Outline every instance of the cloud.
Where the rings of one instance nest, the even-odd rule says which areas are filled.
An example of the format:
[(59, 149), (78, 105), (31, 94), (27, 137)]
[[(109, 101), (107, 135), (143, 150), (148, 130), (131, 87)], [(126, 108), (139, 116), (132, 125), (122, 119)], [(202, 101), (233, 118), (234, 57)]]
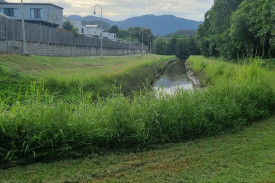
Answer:
[[(64, 15), (71, 15), (75, 14), (83, 16), (92, 15), (93, 7), (98, 4), (103, 7), (103, 16), (112, 20), (122, 20), (130, 17), (143, 15), (146, 14), (153, 14), (157, 15), (170, 14), (180, 17), (190, 19), (201, 21), (203, 20), (205, 12), (209, 10), (213, 4), (213, 0), (158, 0), (110, 0), (92, 0), (88, 1), (84, 0), (62, 0), (56, 1), (50, 0), (46, 1), (36, 0), (24, 0), (24, 2), (51, 3), (58, 5), (64, 8)], [(18, 0), (8, 0), (8, 2), (18, 2)]]

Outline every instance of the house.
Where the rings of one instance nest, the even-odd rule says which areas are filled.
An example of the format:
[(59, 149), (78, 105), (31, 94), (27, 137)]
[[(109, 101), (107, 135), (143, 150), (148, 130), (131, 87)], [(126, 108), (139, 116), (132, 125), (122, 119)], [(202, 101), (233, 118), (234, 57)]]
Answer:
[(103, 33), (102, 37), (105, 38), (107, 38), (113, 41), (116, 41), (117, 40), (116, 35), (115, 33), (103, 32)]
[(78, 29), (78, 33), (82, 35), (85, 35), (86, 33), (86, 27), (81, 24), (81, 21), (77, 21), (69, 19), (69, 18), (64, 16), (63, 21), (63, 22), (68, 21), (75, 27)]
[[(86, 36), (93, 37), (100, 37), (101, 32), (101, 28), (97, 25), (85, 25), (85, 29), (86, 27), (85, 32), (84, 30)], [(106, 38), (111, 40), (114, 41), (116, 40), (116, 34), (114, 33), (105, 32), (103, 29), (102, 36), (104, 38)]]
[[(65, 16), (63, 18), (63, 22), (69, 21), (74, 27), (78, 29), (78, 33), (85, 36), (90, 37), (97, 37), (99, 38), (101, 34), (101, 28), (97, 25), (83, 25), (82, 26), (81, 21), (72, 20), (69, 18)], [(113, 41), (116, 41), (116, 34), (107, 32), (106, 33), (103, 29), (102, 36), (104, 38), (105, 38), (109, 39)]]
[(100, 37), (101, 33), (101, 28), (97, 25), (85, 25), (86, 33), (85, 35), (91, 37)]
[[(62, 27), (63, 21), (63, 8), (53, 4), (49, 3), (24, 3), (23, 6), (23, 10), (24, 18), (25, 22), (35, 23), (40, 24), (57, 27)], [(3, 14), (7, 16), (11, 19), (20, 20), (22, 19), (22, 12), (21, 3), (9, 3), (2, 0), (0, 0), (0, 14)]]

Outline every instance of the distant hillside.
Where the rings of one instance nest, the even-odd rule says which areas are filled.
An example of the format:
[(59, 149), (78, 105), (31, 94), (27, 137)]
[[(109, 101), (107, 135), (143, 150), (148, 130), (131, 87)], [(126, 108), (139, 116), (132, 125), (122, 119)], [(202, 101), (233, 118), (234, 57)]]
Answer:
[(179, 36), (196, 36), (196, 32), (198, 31), (191, 29), (181, 29), (173, 33), (166, 35), (160, 37), (164, 37)]
[[(142, 16), (134, 17), (121, 21), (114, 21), (104, 18), (103, 17), (103, 21), (111, 25), (116, 25), (121, 29), (128, 29), (129, 27), (133, 27), (138, 26), (146, 28), (150, 28), (155, 35), (165, 35), (173, 33), (179, 30), (180, 29), (191, 29), (196, 30), (198, 27), (202, 22), (195, 21), (177, 17), (172, 15), (163, 15), (159, 16), (153, 15), (144, 15)], [(90, 16), (83, 17), (76, 15), (70, 15), (69, 18), (80, 21), (91, 21), (100, 20), (100, 17)]]

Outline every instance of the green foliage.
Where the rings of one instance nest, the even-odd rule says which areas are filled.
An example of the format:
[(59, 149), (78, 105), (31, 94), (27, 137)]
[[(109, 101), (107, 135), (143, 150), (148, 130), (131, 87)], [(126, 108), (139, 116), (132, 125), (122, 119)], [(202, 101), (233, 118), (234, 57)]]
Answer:
[(274, 50), (274, 40), (275, 32), (274, 34), (275, 26), (275, 2), (272, 0), (257, 0), (253, 1), (249, 0), (216, 0), (210, 10), (206, 13), (204, 23), (198, 28), (197, 37), (198, 46), (204, 56), (213, 56), (217, 57), (220, 56), (227, 59), (256, 56), (269, 57), (275, 57)]
[(130, 27), (128, 30), (128, 31), (123, 30), (119, 30), (117, 34), (118, 39), (129, 40), (129, 36), (130, 37), (130, 41), (133, 41), (141, 43), (143, 42), (143, 44), (150, 47), (152, 45), (148, 44), (151, 43), (155, 38), (150, 29), (143, 28), (139, 27)]
[(140, 43), (144, 42), (142, 43), (147, 46), (148, 44), (150, 48), (149, 42), (150, 44), (151, 42), (154, 38), (155, 38), (153, 34), (152, 33), (151, 29), (144, 28), (138, 27), (131, 27), (128, 29), (128, 33), (129, 32), (131, 36), (136, 37)]
[(64, 29), (72, 31), (74, 27), (72, 23), (68, 20), (64, 22), (62, 26)]
[(181, 29), (177, 31), (168, 35), (169, 36), (163, 36), (166, 37), (181, 36), (195, 36), (196, 34), (196, 30), (188, 29)]
[(165, 55), (175, 55), (179, 58), (182, 59), (186, 59), (191, 55), (196, 55), (200, 53), (199, 49), (198, 49), (196, 41), (194, 37), (171, 37), (173, 38), (165, 39), (160, 38), (153, 41), (152, 52), (156, 51), (156, 54)]
[(45, 163), (37, 163), (25, 166), (18, 166), (3, 170), (0, 170), (0, 182), (18, 182), (22, 183), (39, 182), (43, 183), (50, 182), (102, 182), (106, 183), (111, 182), (146, 182), (155, 183), (164, 182), (168, 183), (181, 182), (232, 182), (237, 183), (252, 182), (273, 183), (275, 179), (274, 170), (274, 149), (275, 143), (274, 139), (275, 125), (275, 117), (255, 123), (237, 133), (219, 135), (214, 137), (197, 139), (177, 144), (167, 144), (160, 146), (153, 146), (145, 150), (141, 151), (108, 152), (103, 154), (90, 154), (84, 157), (74, 158)]
[(72, 22), (68, 20), (64, 22), (62, 26), (64, 29), (69, 30), (76, 36), (80, 33), (77, 32), (79, 31), (77, 27), (73, 27), (75, 26), (71, 23)]
[(129, 56), (106, 57), (102, 59), (98, 57), (55, 57), (33, 56), (28, 57), (12, 55), (0, 56), (0, 97), (3, 98), (11, 103), (18, 100), (24, 100), (24, 95), (18, 98), (18, 95), (24, 94), (27, 90), (29, 85), (35, 81), (39, 85), (43, 83), (46, 90), (57, 98), (67, 99), (69, 95), (79, 93), (79, 88), (85, 92), (92, 94), (92, 98), (96, 100), (97, 96), (104, 97), (108, 96), (113, 90), (113, 86), (122, 87), (120, 92), (129, 97), (139, 90), (145, 90), (149, 83), (155, 79), (155, 74), (161, 70), (169, 61), (175, 59), (175, 56), (143, 55), (128, 57)]
[(14, 102), (11, 106), (1, 99), (0, 106), (0, 158), (2, 163), (21, 160), (28, 161), (36, 159), (48, 159), (61, 157), (65, 155), (77, 153), (83, 154), (107, 149), (136, 147), (143, 147), (148, 145), (169, 142), (177, 142), (188, 139), (211, 135), (227, 131), (234, 131), (251, 122), (266, 117), (270, 112), (274, 104), (274, 93), (268, 83), (263, 80), (263, 72), (256, 64), (241, 67), (239, 71), (234, 74), (223, 73), (224, 65), (216, 67), (212, 78), (223, 78), (213, 80), (213, 85), (204, 90), (186, 91), (181, 91), (174, 97), (163, 96), (157, 99), (151, 94), (144, 95), (140, 94), (130, 98), (114, 92), (112, 96), (105, 98), (99, 98), (95, 102), (91, 98), (91, 94), (82, 92), (82, 85), (79, 89), (79, 93), (70, 95), (67, 101), (61, 100), (48, 93), (43, 86), (32, 85), (25, 95), (26, 100)]
[(116, 33), (116, 35), (119, 31), (119, 28), (115, 25), (113, 26), (109, 29), (110, 34), (111, 33)]

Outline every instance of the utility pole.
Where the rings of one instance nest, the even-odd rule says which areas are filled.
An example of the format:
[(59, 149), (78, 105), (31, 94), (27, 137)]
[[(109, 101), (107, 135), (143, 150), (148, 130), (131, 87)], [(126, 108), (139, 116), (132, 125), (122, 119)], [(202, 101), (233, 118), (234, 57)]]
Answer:
[(155, 54), (157, 54), (157, 39), (155, 39)]
[(130, 32), (128, 28), (129, 38), (129, 58), (131, 53), (130, 52), (130, 40), (131, 36), (130, 38)]
[(148, 36), (148, 55), (150, 52), (150, 36)]
[(103, 58), (102, 47), (102, 38), (103, 40), (102, 35), (103, 30), (102, 25), (102, 6), (100, 5), (95, 5), (94, 8), (94, 14), (96, 14), (95, 8), (97, 7), (97, 6), (101, 8), (101, 24), (100, 22), (101, 29), (101, 33), (100, 37), (101, 41), (101, 58)]
[(141, 32), (140, 32), (142, 35), (142, 55), (143, 53), (143, 28), (141, 28)]
[(21, 0), (21, 13), (22, 19), (21, 17), (22, 27), (22, 53), (23, 55), (27, 55), (26, 42), (25, 28), (24, 17), (24, 13), (23, 0)]

